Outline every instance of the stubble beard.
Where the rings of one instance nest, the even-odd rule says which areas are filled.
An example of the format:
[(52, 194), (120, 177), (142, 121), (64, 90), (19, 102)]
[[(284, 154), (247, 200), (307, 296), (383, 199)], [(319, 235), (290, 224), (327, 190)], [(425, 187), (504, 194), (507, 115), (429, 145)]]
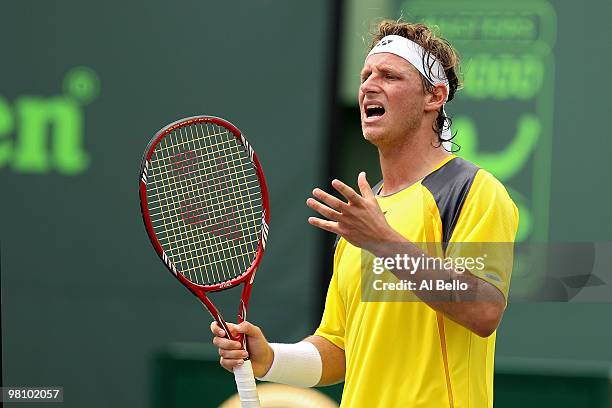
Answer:
[(373, 131), (367, 132), (362, 128), (362, 133), (364, 138), (380, 150), (382, 149), (393, 148), (403, 144), (409, 143), (416, 136), (416, 132), (420, 127), (422, 119), (418, 114), (412, 113), (409, 118), (407, 118), (404, 126), (400, 129), (375, 130)]

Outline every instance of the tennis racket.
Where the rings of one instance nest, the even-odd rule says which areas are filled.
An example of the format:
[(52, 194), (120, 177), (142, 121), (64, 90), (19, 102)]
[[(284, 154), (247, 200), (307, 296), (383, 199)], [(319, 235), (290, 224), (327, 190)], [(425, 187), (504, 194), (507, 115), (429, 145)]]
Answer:
[[(267, 188), (258, 157), (242, 133), (231, 123), (221, 118), (206, 116), (197, 116), (179, 120), (164, 127), (151, 140), (146, 149), (142, 162), (139, 190), (142, 216), (153, 247), (170, 272), (198, 298), (225, 332), (229, 339), (241, 342), (246, 351), (246, 338), (242, 335), (232, 336), (224, 319), (208, 297), (209, 293), (223, 290), (243, 284), (238, 314), (238, 323), (245, 320), (254, 277), (263, 255), (269, 228), (269, 204)], [(242, 407), (260, 407), (251, 364), (247, 359), (244, 364), (233, 370)]]

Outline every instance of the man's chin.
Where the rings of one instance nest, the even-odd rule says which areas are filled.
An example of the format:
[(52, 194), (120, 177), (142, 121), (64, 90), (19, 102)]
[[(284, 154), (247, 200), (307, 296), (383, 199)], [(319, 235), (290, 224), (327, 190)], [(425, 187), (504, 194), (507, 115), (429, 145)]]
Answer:
[(362, 124), (362, 133), (365, 139), (370, 142), (374, 144), (376, 144), (375, 142), (384, 138), (385, 133), (384, 129), (377, 127), (376, 128), (371, 126), (363, 126)]

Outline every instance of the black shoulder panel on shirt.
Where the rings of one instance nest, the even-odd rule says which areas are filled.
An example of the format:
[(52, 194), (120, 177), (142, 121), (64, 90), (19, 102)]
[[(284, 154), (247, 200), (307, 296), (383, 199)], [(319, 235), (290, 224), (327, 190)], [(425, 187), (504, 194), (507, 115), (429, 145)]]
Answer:
[(473, 164), (461, 158), (458, 157), (451, 160), (438, 169), (427, 176), (422, 180), (422, 185), (430, 191), (436, 202), (441, 219), (443, 231), (443, 247), (446, 248), (447, 244), (450, 240), (465, 201), (479, 168)]

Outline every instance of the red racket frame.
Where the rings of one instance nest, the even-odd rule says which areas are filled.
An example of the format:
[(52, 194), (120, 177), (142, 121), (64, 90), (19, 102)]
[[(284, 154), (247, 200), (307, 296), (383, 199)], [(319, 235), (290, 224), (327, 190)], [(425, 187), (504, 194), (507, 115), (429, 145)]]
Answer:
[[(139, 191), (142, 217), (150, 240), (156, 252), (171, 273), (196, 296), (197, 296), (220, 326), (224, 329), (228, 338), (241, 342), (246, 350), (246, 341), (242, 335), (235, 336), (231, 334), (223, 317), (206, 294), (219, 291), (234, 287), (242, 283), (244, 284), (238, 314), (238, 324), (246, 319), (247, 309), (255, 274), (263, 256), (269, 228), (269, 197), (264, 175), (258, 157), (240, 130), (231, 123), (221, 118), (210, 116), (195, 116), (178, 120), (161, 129), (151, 140), (146, 150), (142, 161), (139, 186)], [(213, 285), (199, 285), (191, 282), (178, 272), (169, 258), (165, 253), (156, 236), (149, 216), (147, 196), (147, 172), (150, 165), (150, 159), (157, 144), (166, 136), (178, 128), (200, 123), (211, 123), (228, 129), (249, 154), (251, 161), (254, 165), (261, 189), (261, 196), (263, 212), (261, 232), (258, 245), (258, 249), (255, 258), (249, 268), (242, 274), (228, 281)]]

